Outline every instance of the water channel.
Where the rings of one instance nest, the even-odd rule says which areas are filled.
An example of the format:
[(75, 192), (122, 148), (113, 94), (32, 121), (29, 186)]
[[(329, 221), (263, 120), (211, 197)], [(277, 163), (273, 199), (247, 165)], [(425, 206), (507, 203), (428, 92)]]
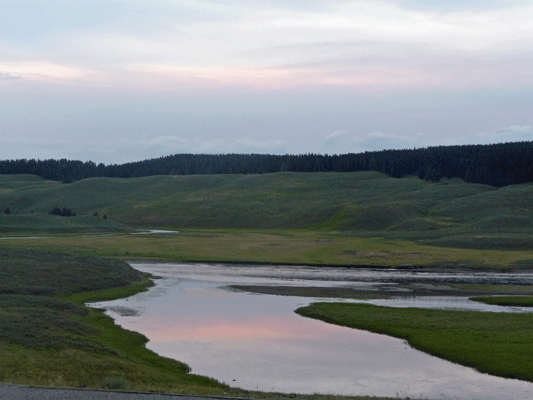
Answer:
[[(323, 299), (255, 294), (228, 289), (227, 285), (239, 284), (250, 285), (331, 286), (373, 289), (377, 284), (395, 291), (398, 278), (421, 281), (425, 279), (449, 282), (508, 282), (533, 283), (533, 274), (514, 275), (490, 273), (427, 273), (418, 271), (336, 268), (194, 264), (131, 263), (134, 268), (161, 277), (149, 291), (128, 298), (92, 305), (103, 309), (124, 328), (142, 333), (149, 339), (148, 348), (161, 355), (187, 363), (194, 373), (212, 377), (231, 386), (254, 390), (294, 393), (318, 393), (348, 395), (402, 396), (442, 399), (533, 399), (533, 383), (490, 376), (414, 350), (403, 341), (395, 338), (337, 326), (302, 317), (294, 313), (295, 309)], [(499, 312), (527, 312), (529, 309), (489, 306), (460, 297), (408, 298), (366, 301), (374, 304), (398, 307), (423, 307), (465, 309)], [(326, 301), (347, 301), (336, 299)]]

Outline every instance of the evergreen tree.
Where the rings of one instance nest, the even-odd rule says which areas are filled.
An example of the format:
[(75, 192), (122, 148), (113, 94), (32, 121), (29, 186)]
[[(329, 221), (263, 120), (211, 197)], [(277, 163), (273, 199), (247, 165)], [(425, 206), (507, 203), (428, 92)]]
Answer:
[(61, 209), (57, 208), (59, 207), (54, 207), (50, 212), (51, 215), (61, 215)]

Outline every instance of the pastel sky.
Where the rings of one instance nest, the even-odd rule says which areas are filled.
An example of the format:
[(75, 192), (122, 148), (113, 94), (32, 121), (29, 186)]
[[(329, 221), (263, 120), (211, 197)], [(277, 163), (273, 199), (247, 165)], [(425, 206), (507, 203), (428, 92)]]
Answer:
[(0, 159), (63, 158), (109, 163), (120, 163), (180, 153), (305, 153), (338, 154), (375, 150), (457, 144), (475, 144), (533, 140), (533, 0), (386, 0), (382, 1), (306, 0), (105, 0), (0, 0)]

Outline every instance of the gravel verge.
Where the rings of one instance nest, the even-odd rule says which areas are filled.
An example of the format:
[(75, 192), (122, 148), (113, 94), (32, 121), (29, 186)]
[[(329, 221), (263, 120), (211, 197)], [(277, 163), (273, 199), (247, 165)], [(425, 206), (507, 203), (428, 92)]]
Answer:
[(129, 392), (120, 392), (103, 390), (81, 389), (59, 388), (32, 387), (20, 385), (8, 384), (0, 383), (0, 399), (11, 400), (202, 400), (225, 399), (220, 397), (210, 397), (186, 395), (157, 394), (153, 393)]

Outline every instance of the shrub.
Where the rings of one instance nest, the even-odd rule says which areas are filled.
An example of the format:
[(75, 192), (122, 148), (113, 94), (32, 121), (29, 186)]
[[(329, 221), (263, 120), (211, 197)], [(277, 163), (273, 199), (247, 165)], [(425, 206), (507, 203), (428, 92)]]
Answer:
[(101, 387), (106, 389), (115, 390), (128, 390), (130, 386), (128, 382), (125, 378), (121, 377), (109, 377), (111, 378), (107, 378), (101, 383)]

